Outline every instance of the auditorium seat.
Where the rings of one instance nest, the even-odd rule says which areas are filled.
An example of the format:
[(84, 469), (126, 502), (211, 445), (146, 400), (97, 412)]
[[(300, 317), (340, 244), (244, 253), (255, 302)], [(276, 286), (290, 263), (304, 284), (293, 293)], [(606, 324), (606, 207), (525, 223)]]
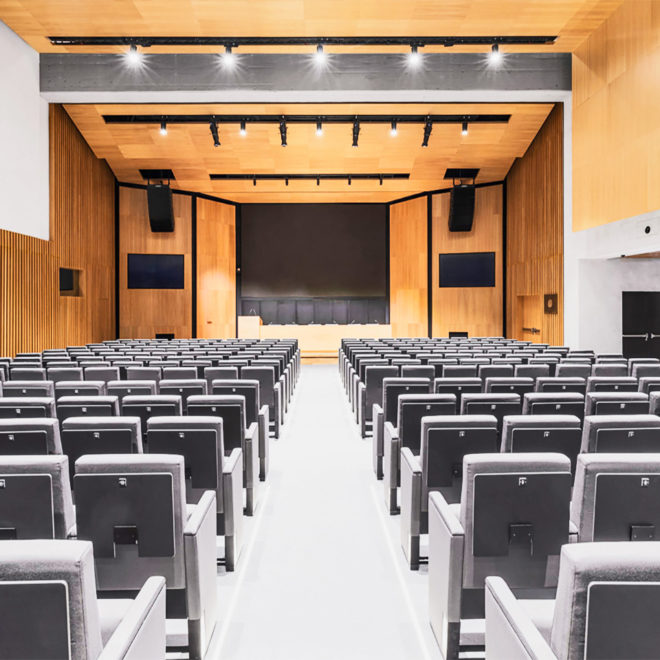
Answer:
[(547, 378), (544, 377), (536, 379), (536, 392), (576, 392), (583, 395), (587, 389), (587, 379), (582, 377), (566, 376), (562, 377), (558, 376), (551, 376)]
[(443, 393), (456, 394), (459, 407), (464, 394), (473, 393), (481, 393), (483, 388), (483, 383), (481, 379), (477, 377), (459, 378), (452, 378), (444, 377), (434, 379), (433, 388), (435, 393)]
[(282, 383), (275, 380), (275, 369), (270, 366), (244, 366), (240, 368), (240, 375), (241, 379), (256, 380), (259, 382), (260, 399), (262, 405), (267, 405), (269, 409), (269, 419), (273, 426), (273, 432), (275, 439), (279, 438), (281, 425), (283, 420), (283, 408), (282, 399), (284, 395), (282, 389)]
[(380, 364), (370, 365), (365, 365), (364, 378), (359, 381), (356, 390), (357, 396), (356, 409), (358, 422), (360, 429), (361, 437), (365, 438), (367, 433), (367, 427), (371, 421), (373, 424), (373, 405), (382, 403), (382, 394), (383, 382), (385, 378), (390, 378), (397, 377), (399, 372), (398, 367)]
[(238, 367), (227, 366), (229, 367), (221, 366), (215, 367), (205, 367), (203, 371), (203, 376), (207, 382), (208, 390), (210, 393), (213, 380), (226, 379), (230, 379), (234, 380), (239, 378), (239, 371)]
[(585, 398), (583, 394), (575, 392), (538, 392), (526, 393), (523, 397), (523, 406), (522, 413), (525, 415), (573, 415), (581, 419), (584, 417)]
[(585, 401), (585, 416), (589, 415), (644, 414), (649, 412), (649, 395), (639, 392), (591, 392), (586, 394)]
[(56, 401), (56, 410), (58, 419), (62, 422), (69, 417), (92, 416), (92, 417), (107, 416), (115, 416), (119, 415), (119, 401), (117, 396), (89, 396), (81, 395), (79, 396), (63, 396)]
[(126, 380), (108, 381), (106, 388), (108, 395), (116, 395), (121, 403), (126, 395), (157, 395), (157, 385), (156, 381), (147, 380), (143, 381)]
[(150, 454), (137, 455), (106, 455), (84, 456), (77, 460), (74, 481), (78, 538), (93, 541), (98, 594), (120, 598), (133, 593), (152, 575), (162, 575), (166, 581), (166, 615), (168, 619), (187, 619), (190, 660), (202, 660), (214, 630), (217, 619), (216, 552), (216, 513), (215, 490), (206, 490), (195, 507), (187, 507), (185, 501), (184, 460), (182, 456)]
[(186, 414), (187, 406), (187, 401), (190, 396), (197, 395), (203, 395), (207, 394), (207, 383), (205, 379), (190, 378), (186, 379), (170, 379), (164, 378), (158, 382), (159, 393), (165, 395), (179, 395), (182, 400), (184, 414)]
[(660, 608), (660, 558), (656, 543), (602, 543), (569, 544), (562, 547), (556, 600), (529, 600), (529, 595), (517, 595), (506, 577), (487, 577), (486, 582), (486, 653), (488, 658), (514, 660), (544, 659), (551, 660), (569, 660), (580, 658), (605, 658), (609, 660), (654, 659), (660, 647), (660, 629), (657, 624), (657, 613)]
[(514, 377), (527, 377), (535, 379), (542, 377), (550, 377), (550, 366), (546, 364), (516, 364), (514, 368)]
[(91, 381), (102, 381), (106, 383), (120, 379), (120, 370), (118, 366), (84, 366), (84, 379)]
[(495, 377), (487, 376), (484, 382), (485, 393), (513, 393), (522, 396), (526, 393), (534, 391), (534, 379), (525, 377)]
[(147, 428), (147, 421), (150, 417), (159, 416), (174, 416), (183, 414), (182, 403), (182, 398), (178, 395), (137, 395), (131, 394), (123, 397), (120, 408), (122, 416), (138, 416), (141, 420), (141, 430), (143, 438), (146, 436)]
[[(652, 392), (660, 390), (660, 375), (658, 376), (643, 376), (638, 379), (638, 391), (646, 393), (650, 395)], [(6, 384), (5, 385), (5, 392), (6, 390)]]
[(69, 477), (69, 461), (67, 456), (61, 455), (0, 455), (0, 539), (66, 539), (75, 533), (75, 517)]
[(628, 375), (628, 368), (627, 363), (598, 363), (598, 362), (591, 367), (591, 376), (596, 377), (624, 377)]
[(46, 371), (45, 369), (38, 367), (26, 367), (12, 366), (9, 370), (9, 380), (14, 381), (43, 381), (47, 380)]
[(126, 372), (126, 380), (130, 380), (159, 381), (162, 376), (162, 371), (160, 367), (149, 367), (136, 366), (132, 367), (127, 367)]
[(457, 660), (461, 646), (484, 646), (483, 634), (461, 634), (464, 620), (484, 619), (484, 586), (487, 575), (503, 577), (513, 589), (525, 589), (526, 595), (551, 596), (557, 583), (556, 562), (562, 545), (569, 541), (569, 509), (572, 480), (569, 459), (559, 454), (473, 454), (466, 456), (463, 462), (463, 484), (460, 505), (449, 505), (440, 493), (431, 493), (429, 500), (429, 611), (432, 628), (445, 660)]
[(31, 380), (23, 381), (13, 380), (0, 383), (0, 393), (6, 397), (43, 397), (54, 398), (55, 394), (54, 385), (52, 381), (40, 380)]
[(32, 540), (28, 541), (9, 541), (0, 543), (0, 559), (3, 569), (0, 579), (0, 637), (3, 641), (0, 651), (1, 660), (15, 660), (19, 658), (67, 658), (71, 660), (162, 660), (165, 656), (165, 580), (161, 577), (150, 577), (137, 586), (131, 598), (119, 600), (107, 600), (96, 598), (93, 544), (83, 541)]
[(55, 399), (50, 397), (24, 397), (0, 397), (0, 418), (55, 418)]
[(398, 398), (397, 418), (395, 424), (386, 421), (384, 425), (383, 454), (383, 484), (386, 508), (390, 514), (398, 513), (397, 493), (400, 482), (400, 455), (402, 447), (408, 447), (414, 456), (420, 454), (420, 439), (423, 419), (429, 416), (448, 415), (456, 416), (457, 408), (456, 396), (452, 394), (440, 394), (424, 393), (422, 394), (401, 394)]
[(592, 376), (587, 379), (586, 392), (604, 392), (608, 391), (613, 392), (634, 392), (638, 390), (638, 382), (637, 378), (625, 376)]
[(79, 367), (72, 366), (70, 367), (48, 367), (47, 372), (47, 379), (56, 383), (60, 381), (83, 381), (83, 370)]
[(478, 365), (470, 364), (459, 364), (457, 365), (445, 365), (443, 369), (443, 378), (468, 378), (477, 377), (477, 369)]
[(65, 396), (101, 396), (106, 394), (106, 383), (103, 381), (94, 381), (87, 380), (83, 381), (59, 381), (54, 383), (56, 401)]
[(474, 415), (446, 416), (426, 417), (422, 419), (420, 455), (415, 455), (408, 446), (401, 449), (401, 541), (404, 553), (411, 569), (418, 570), (420, 562), (420, 535), (428, 533), (428, 511), (429, 493), (439, 491), (450, 505), (460, 501), (463, 473), (463, 459), (468, 454), (496, 453), (498, 449), (496, 418), (490, 415)]
[(460, 413), (472, 415), (492, 415), (496, 417), (498, 421), (498, 434), (501, 434), (502, 424), (504, 416), (521, 414), (522, 410), (521, 398), (520, 394), (502, 393), (466, 393), (461, 397)]
[(223, 420), (217, 417), (197, 416), (154, 417), (148, 421), (148, 444), (150, 453), (182, 455), (184, 459), (186, 501), (190, 504), (197, 504), (206, 490), (213, 490), (216, 494), (217, 534), (224, 537), (224, 558), (226, 570), (233, 571), (242, 546), (243, 512), (243, 466), (242, 449), (235, 448), (225, 454), (223, 435)]
[(660, 417), (649, 414), (615, 414), (611, 415), (602, 415), (586, 416), (584, 420), (581, 449), (581, 453), (630, 453), (634, 452), (647, 453), (660, 453)]

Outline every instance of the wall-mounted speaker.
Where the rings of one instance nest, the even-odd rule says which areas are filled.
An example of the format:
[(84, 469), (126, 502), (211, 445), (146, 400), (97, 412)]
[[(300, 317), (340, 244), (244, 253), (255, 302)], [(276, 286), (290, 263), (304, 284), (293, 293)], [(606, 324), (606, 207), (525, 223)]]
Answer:
[(172, 199), (172, 192), (168, 184), (149, 184), (147, 187), (147, 196), (150, 227), (152, 232), (174, 232), (174, 221)]
[(461, 184), (453, 187), (450, 194), (449, 225), (449, 231), (454, 232), (467, 232), (472, 230), (475, 201), (475, 187), (471, 184)]
[(544, 314), (558, 314), (558, 294), (544, 294)]

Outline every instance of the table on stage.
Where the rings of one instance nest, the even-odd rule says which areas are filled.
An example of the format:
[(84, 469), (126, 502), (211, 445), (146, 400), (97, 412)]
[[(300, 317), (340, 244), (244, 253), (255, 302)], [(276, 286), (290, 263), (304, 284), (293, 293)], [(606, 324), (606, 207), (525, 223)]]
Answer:
[(293, 338), (298, 339), (300, 349), (303, 358), (336, 358), (339, 347), (343, 338), (384, 338), (392, 336), (392, 327), (388, 324), (314, 324), (304, 325), (288, 324), (284, 325), (276, 324), (263, 324), (261, 318), (257, 316), (238, 316), (238, 338), (267, 339), (274, 339)]

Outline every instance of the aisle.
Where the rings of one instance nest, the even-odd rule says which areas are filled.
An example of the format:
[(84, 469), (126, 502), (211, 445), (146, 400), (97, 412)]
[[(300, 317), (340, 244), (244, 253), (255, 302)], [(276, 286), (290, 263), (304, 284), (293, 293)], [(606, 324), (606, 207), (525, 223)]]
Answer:
[(428, 625), (426, 575), (408, 572), (398, 545), (398, 518), (385, 517), (379, 481), (377, 485), (370, 467), (370, 443), (361, 440), (352, 422), (335, 365), (305, 365), (281, 440), (273, 442), (271, 471), (259, 512), (249, 524), (247, 544), (235, 574), (219, 576), (220, 619), (209, 657), (227, 660), (400, 660), (433, 659), (440, 657)]

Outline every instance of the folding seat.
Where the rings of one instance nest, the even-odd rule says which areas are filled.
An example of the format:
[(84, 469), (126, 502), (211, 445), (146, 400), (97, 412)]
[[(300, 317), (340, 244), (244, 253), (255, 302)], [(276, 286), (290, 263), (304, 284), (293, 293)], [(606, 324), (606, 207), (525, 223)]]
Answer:
[(442, 358), (436, 357), (429, 360), (427, 364), (434, 367), (435, 373), (434, 378), (439, 378), (443, 376), (444, 366), (447, 365), (458, 365), (458, 360), (455, 358)]
[(258, 427), (259, 463), (259, 479), (265, 482), (269, 467), (269, 411), (267, 405), (261, 405), (260, 401), (259, 382), (255, 380), (237, 379), (219, 379), (212, 382), (211, 395), (234, 395), (243, 396), (245, 400), (246, 424), (248, 428), (255, 422)]
[(456, 415), (457, 409), (456, 395), (450, 394), (439, 394), (426, 393), (422, 394), (403, 394), (398, 397), (398, 408), (396, 422), (396, 426), (387, 420), (384, 425), (383, 456), (383, 483), (386, 507), (390, 514), (398, 513), (397, 496), (397, 490), (400, 484), (400, 456), (402, 447), (408, 447), (414, 455), (419, 455), (422, 423), (423, 419), (430, 416), (447, 415)]
[(198, 378), (198, 373), (196, 367), (163, 367), (162, 375), (162, 379), (167, 380), (194, 380)]
[[(643, 365), (647, 367), (655, 367), (660, 366), (660, 359), (656, 358), (629, 358), (628, 361), (629, 371), (630, 375), (634, 375), (637, 373), (637, 377), (640, 377), (641, 374), (634, 369), (638, 365)], [(645, 373), (642, 375), (657, 375), (657, 371), (653, 370), (650, 374)]]
[(600, 415), (588, 416), (584, 418), (581, 453), (647, 453), (660, 452), (660, 418), (654, 415), (628, 414)]
[(121, 360), (113, 361), (112, 366), (119, 369), (119, 380), (127, 380), (127, 370), (132, 367), (138, 367), (143, 366), (142, 362), (123, 359)]
[(431, 380), (423, 378), (406, 378), (394, 377), (382, 379), (382, 398), (380, 403), (374, 403), (372, 410), (372, 422), (373, 434), (372, 449), (373, 469), (378, 479), (383, 479), (384, 428), (385, 422), (396, 423), (398, 412), (398, 399), (401, 394), (431, 394)]
[(182, 400), (184, 413), (186, 413), (186, 407), (188, 398), (193, 395), (204, 395), (208, 392), (206, 379), (167, 379), (163, 378), (158, 384), (159, 393), (165, 395), (180, 395)]
[(421, 443), (418, 456), (410, 447), (402, 447), (401, 453), (401, 542), (404, 553), (412, 570), (418, 570), (420, 562), (420, 535), (428, 533), (428, 511), (429, 493), (438, 490), (449, 504), (460, 501), (463, 473), (463, 458), (469, 454), (497, 453), (498, 449), (497, 419), (490, 415), (448, 415), (422, 418), (420, 435)]
[(625, 376), (592, 376), (587, 379), (587, 384), (586, 393), (595, 392), (637, 392), (639, 387), (637, 378)]
[(478, 623), (484, 618), (484, 589), (486, 576), (503, 577), (514, 590), (521, 590), (530, 598), (552, 597), (557, 583), (557, 561), (561, 546), (569, 541), (569, 510), (572, 479), (569, 458), (553, 453), (526, 453), (522, 454), (471, 454), (464, 457), (462, 490), (460, 505), (449, 505), (441, 493), (434, 492), (429, 495), (429, 610), (431, 626), (445, 660), (457, 660), (460, 651), (484, 644)]
[(465, 364), (460, 364), (456, 365), (445, 365), (443, 369), (443, 378), (473, 378), (477, 377), (477, 365)]
[(522, 396), (526, 393), (534, 391), (534, 379), (522, 377), (486, 377), (484, 389), (486, 393), (514, 393)]
[(586, 394), (585, 401), (585, 416), (590, 415), (645, 414), (649, 412), (649, 395), (639, 392), (591, 392)]
[(90, 381), (102, 381), (106, 383), (120, 379), (120, 371), (118, 366), (111, 366), (88, 366), (84, 367), (84, 379)]
[(272, 367), (274, 370), (274, 374), (275, 382), (281, 383), (281, 393), (282, 417), (286, 411), (291, 395), (291, 380), (289, 368), (283, 369), (281, 361), (272, 359), (259, 359), (252, 361), (250, 366), (257, 367)]
[(156, 381), (148, 380), (144, 381), (122, 380), (108, 382), (106, 387), (108, 395), (116, 395), (121, 402), (126, 395), (157, 395), (157, 385)]
[(550, 366), (547, 364), (518, 364), (514, 366), (514, 377), (526, 377), (536, 379), (540, 377), (548, 377), (550, 374)]
[(498, 433), (501, 433), (503, 416), (510, 415), (522, 414), (521, 396), (519, 394), (507, 393), (469, 393), (463, 395), (461, 399), (460, 413), (464, 415), (466, 414), (477, 415), (492, 415), (496, 417), (498, 421)]
[(367, 426), (369, 422), (373, 422), (373, 408), (374, 404), (381, 404), (382, 400), (383, 381), (387, 378), (397, 377), (399, 372), (399, 367), (377, 364), (379, 365), (366, 365), (363, 378), (358, 381), (357, 388), (357, 400), (356, 407), (361, 437), (366, 438)]
[(586, 390), (586, 378), (580, 377), (541, 377), (536, 379), (535, 392), (571, 392), (585, 394)]
[(559, 357), (536, 357), (534, 358), (530, 358), (526, 361), (528, 365), (548, 365), (550, 372), (549, 376), (554, 378), (556, 369), (559, 363)]
[(178, 416), (183, 414), (182, 403), (181, 397), (177, 395), (138, 395), (132, 394), (125, 395), (121, 401), (121, 416), (138, 416), (141, 420), (141, 430), (143, 438), (143, 444), (147, 431), (147, 421), (150, 417), (161, 416)]
[(56, 401), (65, 396), (101, 396), (106, 395), (106, 385), (104, 381), (59, 381), (54, 383), (55, 395)]
[(5, 396), (0, 398), (0, 418), (47, 418), (56, 417), (55, 410), (55, 399), (50, 397), (29, 397), (25, 396), (17, 397), (9, 397)]
[(347, 393), (352, 409), (355, 413), (357, 421), (358, 415), (358, 395), (357, 391), (360, 382), (363, 381), (366, 367), (371, 366), (387, 366), (389, 363), (387, 359), (381, 358), (369, 358), (367, 359), (358, 359), (356, 362), (356, 368), (349, 366), (348, 372)]
[(188, 415), (218, 417), (223, 420), (223, 440), (226, 453), (238, 448), (242, 449), (243, 465), (243, 483), (246, 493), (246, 502), (245, 513), (249, 516), (253, 515), (257, 505), (259, 490), (259, 474), (260, 470), (258, 444), (258, 425), (254, 422), (248, 427), (246, 421), (246, 402), (244, 396), (230, 395), (199, 395), (189, 397), (188, 410)]
[[(646, 393), (650, 395), (652, 392), (660, 390), (660, 376), (644, 376), (639, 378), (638, 383), (638, 391)], [(5, 384), (5, 393), (7, 390), (7, 384)]]
[(162, 377), (162, 371), (160, 367), (128, 367), (126, 370), (126, 380), (144, 380), (159, 381)]
[(660, 377), (660, 364), (656, 363), (635, 363), (630, 366), (630, 375), (638, 379), (645, 377)]
[(600, 454), (581, 454), (578, 458), (576, 477), (571, 506), (571, 520), (578, 532), (579, 542), (606, 541), (657, 541), (656, 529), (660, 537), (660, 508), (658, 504), (660, 493), (660, 454)]
[(62, 381), (83, 381), (83, 368), (72, 366), (70, 367), (49, 367), (47, 370), (47, 378), (55, 383)]
[(119, 415), (119, 404), (118, 397), (114, 396), (88, 396), (82, 395), (80, 396), (64, 396), (58, 399), (56, 403), (56, 408), (57, 416), (61, 423), (69, 417), (92, 416), (90, 417), (115, 416)]
[(46, 381), (46, 369), (39, 367), (21, 367), (13, 365), (9, 368), (9, 379), (15, 381)]
[(37, 352), (18, 352), (20, 353), (16, 353), (16, 359), (36, 359), (40, 360), (41, 358), (41, 353)]
[(282, 383), (275, 380), (275, 368), (268, 366), (244, 366), (240, 368), (240, 379), (257, 380), (259, 384), (260, 400), (262, 405), (267, 405), (269, 410), (269, 421), (273, 426), (274, 437), (279, 438), (281, 424), (283, 411), (282, 402)]
[(61, 436), (62, 450), (69, 458), (70, 479), (72, 484), (75, 470), (75, 461), (83, 455), (92, 454), (143, 454), (143, 445), (140, 418), (124, 416), (78, 417), (73, 416), (63, 420), (61, 427)]
[(61, 455), (0, 455), (0, 540), (51, 539), (66, 539), (75, 534), (75, 516), (69, 479), (69, 462), (67, 456)]
[(540, 414), (524, 414), (503, 417), (501, 452), (506, 453), (553, 452), (562, 454), (570, 458), (572, 474), (575, 474), (576, 459), (580, 452), (582, 436), (582, 426), (581, 419), (575, 415), (557, 414), (546, 415)]
[(39, 380), (39, 381), (34, 380), (22, 381), (13, 380), (11, 381), (6, 381), (1, 384), (1, 388), (2, 396), (9, 397), (47, 397), (54, 398), (55, 394), (54, 385), (52, 381)]
[(594, 363), (591, 368), (591, 376), (596, 377), (626, 377), (628, 374), (628, 368), (626, 363)]
[(483, 383), (481, 379), (476, 377), (460, 378), (453, 378), (444, 377), (434, 379), (433, 384), (433, 391), (436, 393), (447, 393), (456, 395), (459, 406), (463, 395), (469, 393), (480, 393), (483, 389)]
[(478, 368), (478, 375), (485, 383), (487, 378), (512, 378), (514, 375), (514, 367), (510, 364), (491, 364), (487, 365), (480, 365)]
[(585, 395), (574, 392), (534, 392), (532, 393), (526, 393), (523, 397), (523, 404), (522, 415), (572, 415), (578, 417), (581, 421), (584, 417)]
[(223, 434), (223, 420), (217, 417), (197, 416), (173, 417), (155, 417), (148, 420), (148, 444), (150, 453), (183, 455), (184, 465), (186, 503), (197, 504), (206, 490), (213, 490), (216, 494), (216, 520), (217, 534), (224, 537), (224, 559), (226, 570), (233, 571), (242, 545), (243, 513), (243, 464), (242, 449), (235, 448), (225, 453)]
[(577, 377), (587, 379), (591, 374), (591, 370), (592, 368), (590, 363), (568, 363), (562, 360), (556, 367), (555, 372), (555, 376), (561, 378)]
[(432, 365), (410, 365), (406, 364), (401, 366), (401, 377), (408, 378), (427, 378), (432, 381), (435, 376), (435, 367)]
[(213, 366), (212, 360), (206, 359), (188, 359), (181, 361), (181, 368), (194, 368), (196, 372), (195, 378), (205, 378), (204, 373), (205, 369)]
[(102, 596), (121, 598), (132, 593), (151, 575), (162, 575), (166, 581), (166, 615), (169, 620), (187, 618), (189, 655), (191, 659), (202, 660), (213, 633), (217, 617), (216, 552), (216, 512), (215, 491), (206, 490), (195, 507), (186, 507), (185, 496), (184, 461), (182, 456), (152, 454), (132, 455), (87, 455), (77, 460), (74, 481), (78, 538), (93, 541), (97, 592)]
[(486, 653), (488, 658), (514, 660), (544, 659), (561, 660), (606, 658), (612, 660), (648, 659), (657, 657), (660, 646), (660, 628), (656, 617), (660, 606), (660, 558), (656, 543), (615, 543), (602, 542), (569, 544), (562, 547), (556, 600), (542, 601), (526, 600), (524, 595), (516, 596), (505, 579), (490, 576), (486, 580)]

